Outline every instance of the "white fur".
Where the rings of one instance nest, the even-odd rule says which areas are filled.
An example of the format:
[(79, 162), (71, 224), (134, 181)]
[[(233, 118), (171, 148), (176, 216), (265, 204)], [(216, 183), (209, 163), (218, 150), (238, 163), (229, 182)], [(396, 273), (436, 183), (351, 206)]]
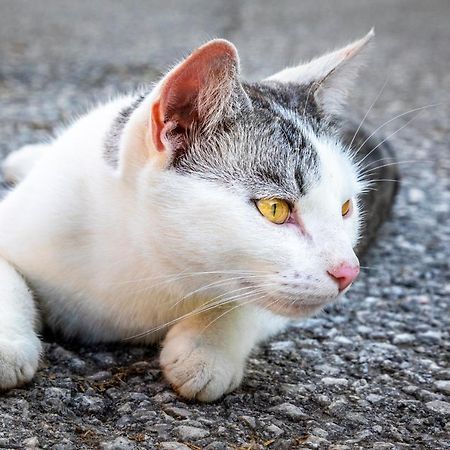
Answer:
[[(321, 182), (297, 206), (307, 237), (292, 225), (280, 226), (270, 223), (249, 203), (224, 187), (164, 169), (164, 155), (153, 148), (149, 134), (149, 111), (159, 92), (159, 84), (133, 114), (123, 136), (118, 170), (113, 170), (102, 157), (104, 137), (118, 111), (133, 101), (131, 97), (123, 97), (102, 106), (82, 118), (46, 147), (23, 149), (7, 158), (6, 166), (12, 180), (22, 180), (0, 204), (0, 363), (0, 388), (8, 388), (30, 379), (35, 371), (41, 346), (36, 336), (35, 309), (31, 295), (14, 267), (23, 275), (39, 298), (48, 323), (66, 334), (88, 342), (113, 341), (129, 338), (136, 342), (157, 342), (169, 330), (162, 345), (161, 364), (170, 383), (185, 397), (211, 401), (240, 385), (247, 356), (256, 343), (283, 328), (291, 317), (301, 317), (319, 309), (338, 296), (336, 284), (327, 273), (327, 269), (343, 261), (356, 262), (352, 247), (357, 240), (358, 212), (348, 219), (341, 218), (341, 204), (358, 193), (359, 187), (354, 169), (344, 151), (336, 142), (310, 134), (324, 166)], [(235, 299), (225, 306), (194, 315), (197, 308), (214, 299)], [(254, 283), (254, 287), (242, 286), (243, 279)]]
[(35, 164), (41, 157), (43, 153), (49, 147), (45, 144), (37, 144), (35, 145), (28, 145), (8, 155), (2, 163), (2, 170), (5, 181), (9, 183), (16, 183), (23, 179), (31, 170)]

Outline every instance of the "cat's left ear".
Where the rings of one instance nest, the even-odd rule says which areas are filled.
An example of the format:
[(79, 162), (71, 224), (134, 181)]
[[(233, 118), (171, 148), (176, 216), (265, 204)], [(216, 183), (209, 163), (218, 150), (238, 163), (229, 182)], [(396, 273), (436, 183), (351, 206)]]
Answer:
[(139, 168), (149, 163), (154, 167), (167, 168), (176, 156), (187, 149), (196, 133), (206, 134), (213, 129), (217, 123), (236, 111), (237, 97), (244, 95), (238, 79), (239, 71), (239, 60), (236, 48), (227, 40), (217, 39), (208, 42), (196, 50), (163, 77), (151, 93), (136, 110), (124, 131), (122, 141), (122, 153), (120, 171), (125, 177), (132, 177)]
[(232, 106), (231, 100), (237, 81), (239, 62), (237, 51), (233, 44), (223, 39), (217, 39), (209, 42), (196, 50), (185, 60), (174, 69), (162, 80), (160, 92), (151, 109), (151, 126), (153, 143), (158, 151), (174, 152), (181, 151), (189, 144), (185, 141), (189, 136), (193, 129), (202, 130), (213, 128), (216, 123), (222, 120)]
[(372, 28), (369, 33), (364, 37), (338, 50), (314, 59), (308, 63), (285, 69), (277, 73), (266, 79), (286, 83), (296, 83), (307, 88), (308, 101), (314, 100), (323, 111), (328, 114), (335, 114), (340, 112), (350, 89), (354, 84), (358, 71), (365, 59), (361, 57), (363, 51), (374, 36), (374, 31)]

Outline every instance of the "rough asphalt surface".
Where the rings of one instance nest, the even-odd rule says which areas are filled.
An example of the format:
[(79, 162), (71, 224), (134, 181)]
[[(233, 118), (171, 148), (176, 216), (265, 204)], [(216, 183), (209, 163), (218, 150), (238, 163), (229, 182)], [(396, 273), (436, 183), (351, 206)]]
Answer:
[[(158, 367), (158, 349), (115, 345), (83, 347), (46, 335), (46, 351), (39, 373), (30, 385), (0, 395), (0, 448), (105, 449), (304, 449), (450, 449), (450, 343), (449, 324), (450, 270), (450, 70), (450, 3), (446, 0), (346, 0), (338, 2), (205, 0), (185, 1), (134, 1), (3, 0), (0, 5), (0, 154), (5, 154), (21, 145), (43, 139), (92, 102), (141, 83), (155, 80), (159, 73), (209, 37), (226, 37), (240, 48), (244, 74), (252, 79), (267, 75), (287, 64), (309, 57), (365, 34), (374, 24), (378, 35), (370, 65), (364, 72), (352, 97), (352, 107), (361, 118), (376, 96), (387, 77), (387, 85), (366, 121), (372, 129), (393, 117), (414, 108), (436, 103), (390, 139), (402, 162), (403, 183), (391, 220), (383, 227), (379, 239), (362, 264), (368, 267), (345, 299), (314, 318), (303, 321), (252, 354), (243, 386), (214, 405), (188, 403), (178, 398), (165, 383)], [(390, 122), (382, 131), (386, 137), (405, 124), (414, 114)]]

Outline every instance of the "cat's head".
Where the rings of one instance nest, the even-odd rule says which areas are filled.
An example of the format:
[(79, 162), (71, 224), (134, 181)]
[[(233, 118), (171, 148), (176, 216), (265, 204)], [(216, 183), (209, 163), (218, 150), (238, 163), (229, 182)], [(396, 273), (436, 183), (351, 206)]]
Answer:
[(372, 34), (343, 48), (300, 66), (286, 69), (258, 83), (245, 83), (240, 79), (238, 54), (234, 46), (225, 40), (214, 40), (199, 48), (164, 77), (134, 113), (124, 131), (119, 166), (120, 175), (135, 188), (138, 196), (137, 233), (144, 253), (151, 251), (165, 275), (182, 274), (172, 279), (179, 291), (222, 301), (253, 302), (284, 315), (299, 316), (309, 313), (338, 297), (358, 275), (359, 264), (353, 250), (358, 239), (360, 215), (358, 197), (363, 187), (348, 149), (340, 141), (334, 119), (351, 85), (360, 62), (360, 54)]

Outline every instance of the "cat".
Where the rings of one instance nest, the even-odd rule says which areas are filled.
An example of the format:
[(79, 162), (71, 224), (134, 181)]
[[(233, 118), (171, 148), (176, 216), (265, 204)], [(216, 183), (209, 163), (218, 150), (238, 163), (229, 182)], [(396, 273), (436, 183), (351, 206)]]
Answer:
[[(256, 344), (287, 327), (290, 321), (315, 313), (344, 294), (360, 272), (355, 249), (359, 242), (361, 252), (380, 223), (380, 212), (388, 212), (396, 190), (380, 197), (361, 172), (363, 160), (379, 142), (338, 118), (361, 64), (363, 52), (373, 35), (372, 30), (367, 36), (343, 48), (296, 67), (287, 68), (260, 82), (248, 83), (240, 79), (238, 50), (228, 41), (219, 39), (207, 42), (171, 70), (152, 89), (112, 100), (81, 117), (50, 143), (27, 146), (9, 155), (2, 165), (5, 179), (16, 184), (0, 203), (0, 389), (10, 389), (33, 379), (43, 349), (38, 335), (43, 322), (66, 337), (88, 343), (122, 341), (145, 344), (162, 341), (160, 363), (166, 379), (182, 397), (212, 402), (240, 385), (247, 357)], [(383, 144), (375, 153), (378, 158), (387, 147)], [(366, 210), (364, 219), (364, 202), (377, 206)]]

